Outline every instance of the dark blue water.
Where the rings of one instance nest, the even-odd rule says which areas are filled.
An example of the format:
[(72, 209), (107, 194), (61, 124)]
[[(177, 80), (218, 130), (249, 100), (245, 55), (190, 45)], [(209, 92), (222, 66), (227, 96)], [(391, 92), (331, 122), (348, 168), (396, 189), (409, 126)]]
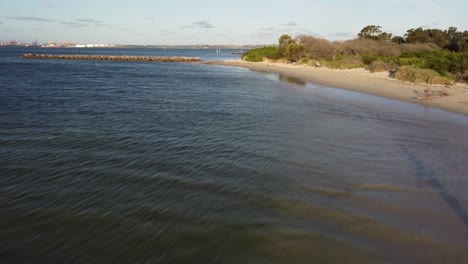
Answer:
[(142, 263), (315, 263), (328, 262), (363, 263), (367, 262), (460, 263), (468, 261), (468, 117), (438, 110), (301, 82), (279, 76), (280, 80), (244, 69), (200, 64), (107, 61), (22, 60), (22, 53), (99, 54), (170, 56), (200, 56), (203, 60), (237, 58), (227, 51), (221, 55), (212, 50), (91, 49), (45, 49), (37, 50), (2, 48), (0, 52), (0, 262), (11, 263), (137, 262)]

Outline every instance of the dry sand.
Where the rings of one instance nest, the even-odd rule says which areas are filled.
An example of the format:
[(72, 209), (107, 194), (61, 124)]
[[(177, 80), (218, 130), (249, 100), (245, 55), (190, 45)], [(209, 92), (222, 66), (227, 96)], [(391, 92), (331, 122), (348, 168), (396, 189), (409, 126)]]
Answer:
[[(240, 60), (227, 60), (225, 61), (216, 61), (204, 62), (204, 64), (210, 64), (241, 67), (257, 71), (264, 71), (271, 72), (298, 78), (302, 80), (328, 86), (350, 90), (374, 95), (438, 108), (453, 112), (460, 113), (468, 115), (468, 84), (457, 84), (448, 86), (440, 85), (418, 84), (400, 81), (390, 77), (388, 72), (372, 73), (364, 69), (349, 69), (343, 70), (331, 69), (323, 67), (318, 68), (299, 64), (291, 64), (272, 62), (248, 62)], [(431, 98), (425, 98), (427, 94), (431, 94)], [(439, 94), (449, 94), (442, 96)]]

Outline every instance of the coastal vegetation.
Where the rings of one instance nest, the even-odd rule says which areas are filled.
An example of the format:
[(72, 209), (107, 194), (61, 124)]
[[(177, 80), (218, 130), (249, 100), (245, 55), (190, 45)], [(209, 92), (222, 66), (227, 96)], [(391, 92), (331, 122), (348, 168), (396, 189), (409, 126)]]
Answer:
[(468, 82), (468, 31), (458, 31), (456, 27), (451, 27), (446, 30), (417, 28), (408, 30), (404, 36), (394, 36), (390, 33), (384, 32), (380, 26), (370, 25), (363, 28), (354, 39), (343, 41), (333, 41), (306, 35), (299, 35), (294, 38), (288, 35), (282, 35), (279, 39), (277, 46), (273, 46), (253, 49), (243, 54), (243, 60), (258, 62), (266, 59), (313, 65), (319, 64), (327, 67), (341, 69), (365, 67), (372, 72), (389, 71), (393, 77), (408, 81), (444, 84), (452, 83), (453, 81), (462, 82)]
[(243, 54), (243, 58), (248, 61), (255, 62), (259, 62), (264, 60), (265, 59), (275, 60), (280, 59), (279, 47), (272, 47), (264, 46), (266, 47), (258, 48), (250, 50)]

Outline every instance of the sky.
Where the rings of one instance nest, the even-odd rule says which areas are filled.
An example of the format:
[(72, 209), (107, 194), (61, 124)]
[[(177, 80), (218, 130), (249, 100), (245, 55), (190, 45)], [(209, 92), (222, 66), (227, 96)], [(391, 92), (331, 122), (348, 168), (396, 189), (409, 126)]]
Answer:
[(367, 25), (380, 25), (384, 31), (396, 35), (404, 35), (408, 29), (420, 27), (446, 29), (451, 26), (455, 26), (461, 31), (468, 30), (468, 0), (458, 0), (320, 0), (236, 0), (224, 1), (202, 0), (172, 0), (166, 1), (132, 0), (0, 0), (0, 42), (15, 40), (22, 42), (32, 42), (37, 38), (39, 42), (45, 43), (49, 40), (59, 42), (118, 44), (161, 45), (194, 45), (199, 44), (216, 45), (275, 44), (281, 34), (288, 34), (292, 36), (303, 34), (334, 40), (353, 39), (361, 29)]

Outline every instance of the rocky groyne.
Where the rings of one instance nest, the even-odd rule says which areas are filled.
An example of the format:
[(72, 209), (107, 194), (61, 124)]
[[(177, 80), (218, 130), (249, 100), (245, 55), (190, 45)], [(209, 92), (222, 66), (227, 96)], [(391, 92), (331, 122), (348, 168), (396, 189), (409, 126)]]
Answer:
[(69, 55), (47, 54), (34, 54), (28, 53), (30, 54), (23, 54), (21, 58), (28, 59), (51, 59), (74, 60), (100, 60), (123, 61), (135, 61), (158, 62), (198, 62), (202, 60), (198, 57), (162, 57), (140, 56), (132, 56), (110, 55)]

